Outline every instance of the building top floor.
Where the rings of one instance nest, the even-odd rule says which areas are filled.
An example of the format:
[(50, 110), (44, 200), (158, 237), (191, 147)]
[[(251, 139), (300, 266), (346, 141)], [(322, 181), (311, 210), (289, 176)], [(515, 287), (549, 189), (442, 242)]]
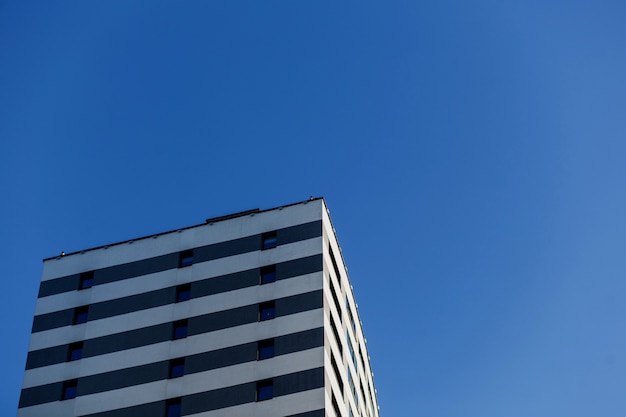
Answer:
[(98, 269), (181, 251), (181, 250), (244, 238), (311, 222), (320, 221), (324, 218), (328, 219), (326, 206), (323, 197), (312, 198), (296, 203), (264, 210), (256, 209), (208, 219), (203, 223), (183, 228), (100, 246), (70, 253), (65, 253), (45, 259), (42, 277), (43, 281), (88, 270)]

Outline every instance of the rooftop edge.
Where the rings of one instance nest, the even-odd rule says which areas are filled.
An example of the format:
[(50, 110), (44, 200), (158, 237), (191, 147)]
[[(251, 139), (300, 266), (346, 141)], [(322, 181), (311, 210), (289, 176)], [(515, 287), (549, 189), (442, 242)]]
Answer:
[(88, 252), (96, 250), (124, 244), (141, 240), (152, 238), (182, 231), (215, 223), (249, 215), (268, 212), (311, 202), (319, 200), (324, 200), (324, 197), (315, 197), (311, 196), (306, 200), (262, 210), (258, 208), (233, 213), (206, 219), (204, 223), (194, 225), (155, 234), (146, 235), (141, 237), (98, 246), (87, 249), (67, 253), (63, 252), (59, 255), (54, 256), (43, 259), (43, 262), (56, 259), (60, 259), (65, 257)]

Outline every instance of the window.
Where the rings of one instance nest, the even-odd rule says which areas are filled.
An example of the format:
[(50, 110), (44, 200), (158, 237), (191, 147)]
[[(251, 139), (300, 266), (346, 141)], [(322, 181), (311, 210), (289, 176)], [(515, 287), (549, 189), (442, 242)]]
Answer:
[(360, 389), (361, 395), (362, 400), (364, 405), (366, 406), (367, 404), (367, 402), (364, 389), (362, 383), (363, 382), (359, 382)]
[(346, 306), (351, 326), (356, 337), (356, 324), (352, 311), (348, 302), (347, 301)]
[(181, 268), (189, 266), (193, 264), (193, 249), (189, 250), (186, 250), (179, 253), (179, 268)]
[(276, 318), (275, 317), (275, 304), (272, 300), (271, 302), (267, 302), (259, 304), (259, 321), (264, 321), (272, 319)]
[(342, 281), (338, 266), (332, 248), (329, 242), (329, 251), (331, 259), (332, 264), (340, 287), (340, 289), (342, 284), (341, 281)]
[(179, 339), (186, 338), (188, 333), (188, 321), (186, 320), (182, 320), (174, 323), (173, 338), (175, 340)]
[(363, 372), (367, 372), (366, 371), (365, 363), (362, 351), (363, 352), (362, 348), (360, 349), (359, 350), (359, 355), (363, 371)]
[(257, 355), (257, 359), (260, 360), (271, 358), (274, 356), (274, 339), (267, 339), (269, 340), (260, 341), (258, 342)]
[(73, 324), (75, 325), (80, 324), (86, 323), (88, 320), (88, 306), (83, 306), (81, 307), (77, 307), (74, 312)]
[(347, 368), (348, 374), (348, 380), (353, 397), (356, 405), (358, 406), (358, 398), (356, 388), (351, 372), (349, 368)]
[(176, 303), (180, 302), (187, 301), (191, 298), (191, 284), (183, 284), (185, 285), (181, 285), (177, 286), (176, 293)]
[(85, 272), (80, 274), (80, 279), (79, 290), (91, 288), (93, 285), (94, 271), (89, 271), (91, 272)]
[(169, 378), (176, 378), (181, 377), (184, 375), (185, 367), (185, 363), (184, 365), (185, 359), (183, 358), (178, 358), (180, 359), (171, 360), (169, 364)]
[(257, 401), (262, 401), (274, 398), (273, 397), (273, 380), (268, 380), (257, 382)]
[(333, 391), (333, 393), (331, 395), (331, 400), (333, 409), (336, 417), (341, 417), (341, 415), (339, 407), (335, 396)]
[(261, 268), (260, 277), (260, 283), (261, 285), (271, 283), (276, 281), (276, 266), (274, 265), (270, 265), (272, 266), (268, 266)]
[(340, 354), (344, 353), (343, 352), (343, 349), (342, 342), (339, 335), (336, 325), (332, 316), (333, 315), (330, 315), (330, 319), (331, 327), (334, 337), (339, 349)]
[(277, 246), (277, 236), (276, 232), (267, 232), (269, 233), (264, 233), (262, 236), (262, 250), (264, 250), (274, 248)]
[(331, 294), (334, 304), (339, 316), (340, 320), (342, 319), (342, 311), (334, 284), (333, 285), (331, 281), (330, 291), (331, 289)]
[(78, 360), (82, 358), (83, 348), (83, 342), (78, 342), (69, 345), (68, 361), (73, 361)]
[(331, 365), (332, 367), (341, 392), (343, 392), (344, 387), (342, 378), (341, 377), (337, 363), (336, 363), (334, 355), (331, 352)]
[(348, 346), (349, 353), (355, 370), (358, 371), (357, 362), (355, 353), (350, 337), (348, 333), (346, 333), (346, 337)]
[(182, 406), (180, 397), (175, 399), (171, 399), (166, 402), (166, 417), (181, 417)]
[(77, 395), (77, 382), (79, 382), (75, 379), (73, 380), (65, 381), (63, 384), (62, 392), (62, 396), (61, 400), (66, 400), (75, 398)]

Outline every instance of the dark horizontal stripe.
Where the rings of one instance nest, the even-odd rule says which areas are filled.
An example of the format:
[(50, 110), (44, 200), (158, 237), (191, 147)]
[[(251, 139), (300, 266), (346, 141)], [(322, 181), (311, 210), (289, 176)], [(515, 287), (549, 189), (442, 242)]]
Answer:
[[(249, 403), (256, 401), (256, 381), (190, 395), (182, 397), (182, 415), (189, 415)], [(306, 391), (323, 387), (324, 381), (324, 375), (323, 368), (321, 367), (295, 373), (273, 377), (274, 398), (294, 393)], [(86, 415), (82, 417), (125, 417), (148, 416), (165, 416), (166, 400), (154, 402), (115, 410)], [(324, 413), (308, 415), (304, 413), (296, 416), (317, 417), (322, 417)], [(278, 409), (276, 415), (280, 417)]]
[[(173, 329), (173, 323), (164, 323), (156, 325), (86, 340), (83, 345), (83, 358), (91, 357), (166, 341), (171, 340)], [(258, 303), (245, 306), (194, 317), (188, 318), (188, 335), (190, 336), (251, 323), (258, 321)], [(275, 300), (275, 315), (278, 317), (323, 307), (322, 290), (296, 295)], [(30, 369), (65, 362), (68, 357), (69, 344), (52, 347), (28, 352), (26, 369)]]
[(287, 416), (288, 417), (324, 417), (325, 415), (325, 410), (323, 409), (318, 409), (320, 410), (308, 411), (310, 412), (300, 413), (295, 415)]
[[(78, 396), (86, 395), (138, 385), (169, 378), (169, 360), (149, 364), (83, 377), (78, 380)], [(257, 360), (257, 341), (193, 355), (185, 357), (185, 375), (207, 371)], [(317, 328), (274, 338), (275, 356), (278, 356), (323, 346), (323, 328)], [(20, 398), (19, 407), (21, 408), (56, 401), (61, 397), (63, 386), (63, 380), (59, 382), (23, 389)]]
[[(94, 271), (93, 285), (98, 285), (177, 268), (179, 260), (179, 251), (159, 256), (114, 266), (98, 269)], [(261, 249), (262, 234), (250, 236), (195, 248), (193, 254), (193, 262), (198, 263), (254, 251)], [(278, 244), (282, 245), (321, 236), (321, 220), (276, 230)], [(79, 289), (80, 277), (79, 273), (40, 282), (39, 298)]]
[[(231, 387), (194, 394), (187, 396), (182, 399), (182, 415), (187, 415), (199, 413), (256, 401), (256, 382), (242, 384), (235, 387)], [(323, 367), (280, 376), (273, 378), (273, 398), (323, 387), (324, 383), (324, 376)]]
[[(176, 302), (176, 286), (92, 304), (90, 305), (88, 314), (89, 320), (96, 320), (156, 307)], [(196, 298), (258, 285), (259, 281), (260, 267), (248, 270), (192, 282), (191, 286), (191, 298)], [(276, 279), (281, 280), (322, 270), (322, 254), (276, 264)], [(72, 325), (74, 316), (74, 308), (34, 316), (32, 332), (34, 333), (64, 326)]]

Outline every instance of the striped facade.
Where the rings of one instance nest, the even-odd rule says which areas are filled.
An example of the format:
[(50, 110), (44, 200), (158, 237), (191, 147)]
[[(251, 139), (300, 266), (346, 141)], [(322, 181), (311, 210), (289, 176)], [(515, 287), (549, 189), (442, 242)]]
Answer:
[(264, 211), (257, 210), (209, 220), (201, 225), (43, 260), (43, 270), (17, 417), (124, 417), (137, 416), (164, 417), (188, 416), (201, 417), (253, 416), (258, 417), (378, 417), (378, 408), (366, 346), (351, 287), (324, 200), (317, 199)]

